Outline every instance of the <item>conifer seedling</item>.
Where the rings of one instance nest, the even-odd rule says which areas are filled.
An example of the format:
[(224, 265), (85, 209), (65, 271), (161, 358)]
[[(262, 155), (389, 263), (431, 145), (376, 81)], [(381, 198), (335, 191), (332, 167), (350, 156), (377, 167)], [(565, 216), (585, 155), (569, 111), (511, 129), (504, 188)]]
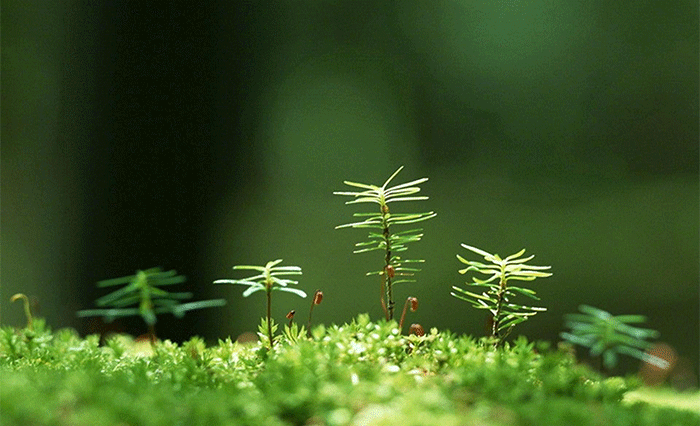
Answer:
[(277, 266), (282, 262), (282, 258), (268, 262), (265, 266), (247, 265), (237, 265), (232, 268), (235, 270), (249, 270), (257, 272), (257, 274), (248, 278), (240, 279), (222, 279), (214, 281), (214, 284), (228, 284), (243, 285), (248, 287), (243, 293), (243, 297), (247, 297), (256, 292), (261, 291), (265, 291), (267, 298), (266, 321), (267, 335), (269, 339), (270, 348), (274, 345), (273, 334), (273, 323), (271, 317), (271, 296), (273, 291), (281, 291), (295, 294), (306, 299), (306, 293), (302, 290), (290, 287), (290, 285), (295, 285), (299, 282), (286, 278), (282, 278), (282, 276), (289, 275), (302, 275), (301, 267), (295, 266)]
[(227, 302), (223, 299), (215, 299), (184, 303), (180, 301), (192, 298), (193, 294), (189, 292), (172, 292), (164, 291), (161, 287), (183, 283), (186, 279), (183, 275), (177, 275), (176, 270), (162, 271), (159, 267), (136, 271), (136, 274), (112, 279), (104, 280), (97, 283), (97, 287), (110, 287), (124, 285), (123, 287), (97, 299), (96, 304), (102, 309), (94, 309), (82, 310), (77, 312), (78, 317), (102, 316), (108, 323), (118, 317), (135, 316), (141, 316), (149, 329), (149, 335), (151, 342), (155, 342), (155, 325), (157, 321), (156, 314), (171, 313), (180, 319), (187, 311), (205, 308), (223, 306)]
[(423, 235), (421, 227), (397, 232), (394, 227), (425, 221), (437, 215), (432, 211), (420, 213), (397, 213), (390, 211), (389, 203), (428, 200), (427, 196), (415, 196), (420, 190), (419, 184), (426, 182), (429, 178), (422, 178), (390, 187), (388, 185), (404, 167), (400, 166), (381, 186), (345, 181), (346, 185), (361, 189), (358, 191), (334, 192), (334, 194), (355, 197), (344, 204), (371, 203), (379, 207), (373, 212), (364, 212), (354, 213), (353, 217), (362, 218), (358, 221), (337, 226), (336, 229), (345, 228), (369, 229), (367, 240), (354, 244), (357, 248), (353, 253), (361, 253), (378, 250), (384, 252), (382, 270), (369, 272), (365, 275), (377, 275), (381, 276), (380, 301), (388, 321), (393, 319), (395, 304), (393, 292), (393, 285), (404, 282), (413, 282), (412, 275), (421, 270), (408, 265), (424, 262), (419, 259), (404, 259), (397, 254), (407, 250), (407, 243), (419, 241)]
[(631, 325), (645, 322), (647, 318), (642, 315), (622, 315), (614, 316), (603, 310), (587, 305), (582, 305), (578, 308), (582, 313), (569, 314), (565, 316), (565, 324), (571, 332), (561, 332), (560, 336), (571, 343), (589, 348), (591, 356), (602, 357), (602, 363), (604, 368), (609, 371), (617, 365), (619, 355), (626, 355), (654, 365), (665, 370), (669, 365), (667, 361), (643, 351), (651, 346), (647, 339), (659, 337), (659, 333), (655, 330), (636, 327)]
[(485, 280), (473, 277), (469, 286), (487, 288), (480, 294), (474, 293), (455, 286), (451, 295), (472, 304), (475, 308), (488, 310), (492, 316), (492, 336), (495, 340), (494, 346), (499, 347), (512, 330), (514, 326), (526, 320), (539, 312), (546, 311), (546, 308), (525, 305), (512, 301), (519, 294), (539, 301), (535, 291), (527, 288), (511, 285), (508, 281), (532, 281), (537, 278), (552, 276), (550, 272), (542, 272), (551, 268), (550, 266), (535, 266), (525, 264), (535, 256), (520, 257), (525, 253), (525, 249), (503, 259), (496, 254), (492, 254), (462, 243), (462, 247), (482, 256), (489, 263), (484, 263), (467, 260), (457, 254), (457, 259), (469, 267), (458, 271), (461, 275), (472, 271), (491, 276)]

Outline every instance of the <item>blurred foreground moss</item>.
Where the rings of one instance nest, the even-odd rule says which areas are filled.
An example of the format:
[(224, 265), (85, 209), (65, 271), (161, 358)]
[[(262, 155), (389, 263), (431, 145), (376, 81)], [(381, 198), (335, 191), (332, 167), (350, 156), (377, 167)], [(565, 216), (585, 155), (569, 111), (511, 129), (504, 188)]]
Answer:
[(142, 347), (126, 336), (113, 336), (100, 346), (98, 336), (79, 337), (74, 331), (66, 329), (52, 332), (39, 320), (33, 330), (5, 327), (0, 330), (0, 405), (3, 425), (160, 425), (167, 424), (210, 425), (489, 425), (700, 425), (700, 413), (640, 401), (622, 402), (633, 382), (619, 377), (605, 378), (577, 363), (569, 352), (551, 349), (547, 343), (529, 342), (523, 338), (496, 350), (486, 341), (434, 329), (422, 336), (401, 336), (395, 321), (372, 323), (367, 315), (360, 315), (349, 324), (314, 327), (311, 339), (290, 340), (285, 332), (271, 351), (260, 343), (242, 344), (226, 339), (208, 347), (197, 337), (180, 345), (167, 341)]

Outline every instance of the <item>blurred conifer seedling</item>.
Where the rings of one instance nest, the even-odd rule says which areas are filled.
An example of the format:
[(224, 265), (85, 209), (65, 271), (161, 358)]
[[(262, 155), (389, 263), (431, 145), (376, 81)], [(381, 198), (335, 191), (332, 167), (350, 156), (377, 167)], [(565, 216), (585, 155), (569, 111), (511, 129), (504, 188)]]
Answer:
[[(134, 275), (100, 281), (96, 284), (98, 288), (122, 285), (125, 286), (97, 299), (96, 303), (101, 309), (82, 310), (77, 312), (78, 317), (102, 316), (108, 322), (112, 322), (115, 318), (140, 315), (149, 327), (149, 334), (151, 342), (155, 342), (155, 334), (156, 314), (171, 313), (180, 319), (187, 311), (205, 308), (223, 306), (227, 302), (223, 299), (215, 299), (184, 303), (180, 301), (192, 298), (193, 294), (189, 292), (168, 292), (159, 287), (183, 283), (186, 279), (183, 275), (177, 275), (176, 270), (163, 271), (159, 268), (151, 268), (144, 270), (140, 270)], [(137, 303), (139, 307), (131, 307)]]
[(607, 312), (588, 305), (582, 305), (578, 308), (582, 313), (569, 314), (565, 316), (565, 324), (571, 331), (560, 333), (560, 337), (574, 344), (590, 348), (589, 355), (602, 358), (603, 367), (609, 371), (617, 365), (619, 355), (628, 355), (666, 370), (669, 365), (667, 361), (645, 352), (651, 345), (646, 339), (659, 337), (658, 331), (631, 326), (630, 324), (636, 324), (646, 322), (646, 317), (639, 315), (624, 315), (614, 316)]

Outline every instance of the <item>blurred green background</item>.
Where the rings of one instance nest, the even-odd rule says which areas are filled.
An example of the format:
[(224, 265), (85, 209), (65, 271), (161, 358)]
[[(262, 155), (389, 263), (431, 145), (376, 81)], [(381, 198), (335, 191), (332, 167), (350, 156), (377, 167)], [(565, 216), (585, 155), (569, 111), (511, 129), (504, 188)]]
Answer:
[[(264, 297), (241, 298), (242, 288), (211, 285), (214, 279), (234, 277), (233, 264), (262, 264), (277, 257), (304, 270), (300, 287), (310, 293), (320, 288), (326, 296), (314, 313), (317, 323), (343, 323), (362, 311), (380, 319), (378, 280), (363, 275), (382, 266), (377, 253), (352, 255), (353, 244), (366, 236), (359, 230), (333, 230), (357, 211), (331, 192), (344, 189), (343, 180), (380, 184), (400, 165), (406, 166), (394, 183), (428, 176), (422, 191), (431, 198), (421, 206), (404, 204), (406, 211), (435, 210), (439, 216), (424, 224), (425, 239), (408, 250), (427, 261), (416, 282), (395, 288), (397, 300), (418, 296), (421, 308), (406, 321), (477, 335), (484, 333), (485, 317), (448, 294), (452, 285), (464, 283), (455, 254), (469, 255), (458, 244), (465, 243), (507, 256), (525, 247), (538, 264), (552, 265), (554, 276), (533, 284), (548, 311), (520, 326), (516, 333), (557, 342), (564, 315), (584, 302), (617, 314), (641, 312), (690, 365), (697, 378), (699, 349), (698, 4), (690, 0), (625, 2), (471, 1), (418, 2), (298, 1), (264, 5), (253, 2), (56, 2), (7, 0), (2, 6), (1, 299), (2, 325), (22, 325), (22, 309), (7, 302), (12, 293), (26, 292), (54, 328), (72, 326), (84, 333), (100, 331), (100, 324), (75, 318), (75, 311), (93, 305), (96, 280), (131, 274), (137, 269), (159, 266), (184, 273), (197, 298), (226, 297), (227, 307), (188, 313), (184, 320), (161, 319), (157, 326), (160, 337), (182, 339), (194, 334), (213, 339), (255, 330), (264, 309)], [(278, 322), (292, 308), (305, 317), (310, 301), (279, 293), (272, 306)], [(144, 326), (137, 320), (120, 324), (122, 330), (139, 334)]]

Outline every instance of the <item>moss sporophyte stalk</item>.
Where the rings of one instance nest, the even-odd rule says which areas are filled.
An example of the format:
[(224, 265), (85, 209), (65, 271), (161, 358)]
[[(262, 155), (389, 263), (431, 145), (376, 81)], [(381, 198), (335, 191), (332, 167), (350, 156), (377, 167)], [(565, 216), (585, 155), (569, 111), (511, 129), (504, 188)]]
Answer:
[(33, 330), (33, 317), (30, 306), (29, 299), (26, 295), (22, 293), (18, 293), (11, 297), (10, 301), (13, 302), (20, 300), (23, 302), (23, 306), (25, 315), (27, 322), (27, 329)]

